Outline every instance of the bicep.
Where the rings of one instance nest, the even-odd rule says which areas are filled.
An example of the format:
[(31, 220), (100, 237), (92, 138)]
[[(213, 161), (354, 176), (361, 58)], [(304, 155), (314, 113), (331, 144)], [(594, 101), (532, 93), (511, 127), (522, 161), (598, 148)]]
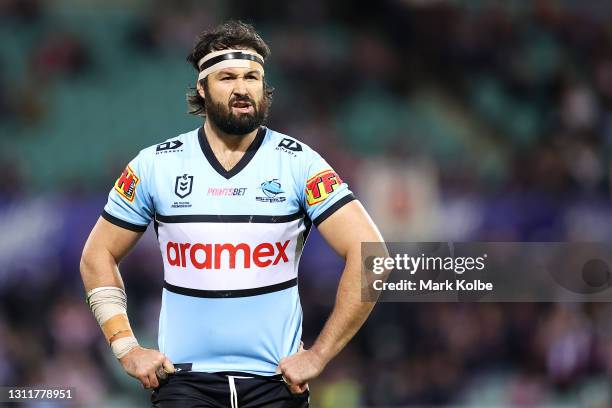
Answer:
[(84, 249), (84, 253), (100, 251), (104, 251), (111, 255), (117, 263), (130, 251), (142, 235), (142, 232), (136, 232), (115, 225), (100, 217), (91, 232)]
[(336, 253), (345, 258), (350, 251), (356, 251), (360, 254), (361, 242), (382, 242), (383, 238), (364, 208), (359, 201), (353, 200), (336, 211), (316, 227), (329, 245), (333, 248)]
[(83, 250), (80, 266), (81, 275), (83, 280), (86, 291), (102, 286), (114, 286), (123, 287), (123, 283), (118, 270), (118, 265), (121, 260), (130, 250), (136, 243), (142, 234), (141, 232), (136, 232), (119, 227), (100, 217), (96, 224), (92, 230)]

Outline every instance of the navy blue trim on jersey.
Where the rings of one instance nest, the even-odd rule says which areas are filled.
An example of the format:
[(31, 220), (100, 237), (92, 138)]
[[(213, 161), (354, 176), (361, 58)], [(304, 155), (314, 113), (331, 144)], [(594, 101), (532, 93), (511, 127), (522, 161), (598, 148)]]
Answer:
[(159, 237), (159, 235), (158, 231), (159, 227), (159, 223), (156, 218), (155, 220), (154, 218), (154, 231), (156, 235), (156, 237), (160, 238)]
[(206, 298), (228, 298), (245, 297), (265, 294), (284, 290), (293, 287), (297, 285), (297, 278), (293, 278), (293, 279), (276, 284), (262, 287), (246, 289), (228, 290), (204, 290), (188, 288), (176, 286), (164, 281), (164, 288), (169, 291), (175, 293), (188, 296)]
[(117, 226), (136, 232), (145, 232), (147, 228), (147, 225), (139, 225), (130, 223), (120, 219), (114, 216), (103, 210), (101, 215), (104, 219)]
[(262, 126), (259, 129), (252, 143), (251, 143), (242, 157), (235, 166), (233, 166), (230, 170), (226, 170), (220, 163), (213, 152), (205, 134), (203, 126), (198, 129), (198, 139), (203, 153), (207, 160), (216, 172), (225, 178), (229, 179), (239, 173), (243, 169), (244, 169), (254, 156), (262, 144), (266, 133), (266, 128)]
[(317, 218), (313, 220), (314, 226), (318, 226), (325, 220), (335, 212), (345, 205), (352, 201), (356, 199), (352, 193), (340, 199), (320, 214)]
[(304, 247), (306, 243), (306, 241), (310, 233), (312, 225), (313, 225), (312, 220), (307, 216), (306, 216), (304, 221), (305, 229), (303, 233), (304, 243)]
[(209, 223), (284, 223), (303, 218), (304, 214), (302, 211), (293, 214), (283, 215), (197, 215), (193, 214), (187, 215), (167, 215), (156, 214), (156, 221), (166, 223), (196, 223), (200, 222)]

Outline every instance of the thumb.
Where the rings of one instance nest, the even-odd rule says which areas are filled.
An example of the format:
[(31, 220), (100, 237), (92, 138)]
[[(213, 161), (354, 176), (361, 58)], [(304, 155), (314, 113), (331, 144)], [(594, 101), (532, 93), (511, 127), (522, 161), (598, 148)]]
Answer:
[(300, 394), (304, 392), (308, 389), (308, 387), (307, 383), (305, 383), (300, 385), (294, 384), (289, 384), (288, 386), (291, 393), (296, 394)]
[(166, 357), (163, 362), (162, 365), (165, 371), (170, 374), (171, 373), (175, 373), (176, 371), (175, 367), (174, 366), (170, 360)]

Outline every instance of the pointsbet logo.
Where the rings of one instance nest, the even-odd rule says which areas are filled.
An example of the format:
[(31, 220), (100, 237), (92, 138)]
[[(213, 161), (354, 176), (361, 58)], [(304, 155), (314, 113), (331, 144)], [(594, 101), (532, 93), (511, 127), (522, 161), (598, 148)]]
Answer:
[(422, 253), (421, 256), (410, 256), (406, 254), (398, 254), (393, 257), (374, 257), (372, 265), (372, 272), (376, 274), (381, 274), (388, 270), (394, 269), (408, 271), (413, 274), (420, 270), (422, 271), (441, 270), (453, 271), (457, 274), (462, 274), (466, 271), (476, 270), (480, 271), (485, 268), (485, 261), (487, 254), (476, 257), (454, 257), (426, 256)]
[(197, 269), (235, 269), (237, 264), (242, 268), (248, 269), (253, 266), (261, 268), (289, 262), (286, 250), (290, 241), (270, 243), (266, 242), (258, 244), (253, 248), (248, 243), (239, 243), (235, 245), (230, 243), (215, 244), (209, 243), (179, 243), (171, 241), (167, 243), (166, 253), (168, 264), (172, 266), (183, 267), (193, 267)]

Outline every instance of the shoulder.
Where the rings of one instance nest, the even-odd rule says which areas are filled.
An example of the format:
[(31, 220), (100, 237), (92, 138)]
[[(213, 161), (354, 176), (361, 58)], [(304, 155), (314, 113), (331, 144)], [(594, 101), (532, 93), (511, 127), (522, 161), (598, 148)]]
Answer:
[(193, 149), (194, 145), (199, 148), (198, 139), (198, 129), (193, 130), (165, 140), (149, 146), (140, 151), (137, 157), (142, 161), (155, 161), (167, 156), (181, 155)]
[(268, 128), (266, 139), (270, 146), (270, 148), (284, 155), (304, 160), (309, 158), (317, 154), (311, 147), (296, 138)]

